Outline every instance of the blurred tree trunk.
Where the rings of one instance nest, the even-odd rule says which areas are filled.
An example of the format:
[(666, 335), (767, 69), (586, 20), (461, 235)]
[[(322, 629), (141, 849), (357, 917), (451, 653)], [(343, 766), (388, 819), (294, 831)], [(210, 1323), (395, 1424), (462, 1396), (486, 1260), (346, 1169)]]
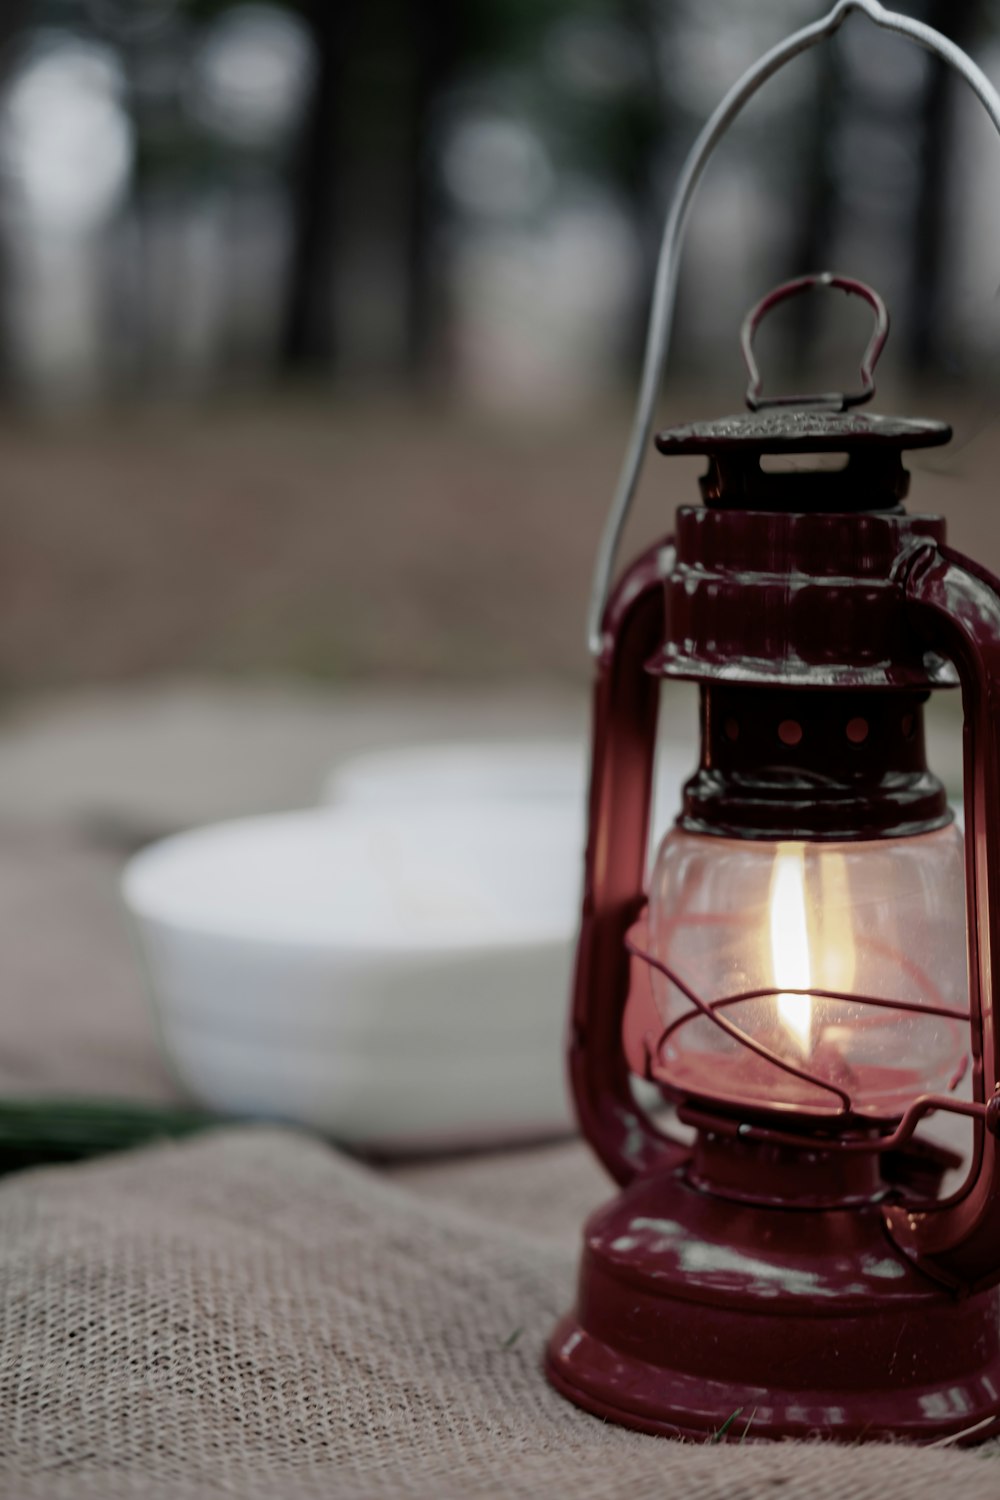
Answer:
[[(4, 90), (15, 64), (22, 36), (26, 34), (29, 18), (34, 10), (33, 0), (4, 0), (0, 7), (0, 91)], [(8, 305), (9, 266), (7, 245), (0, 238), (0, 389), (9, 385), (10, 367), (7, 351), (9, 330), (5, 313)], [(0, 176), (0, 193), (5, 183)]]
[(649, 313), (649, 289), (653, 286), (667, 208), (663, 184), (657, 181), (657, 161), (664, 144), (675, 156), (680, 152), (685, 133), (672, 91), (659, 61), (661, 50), (667, 47), (678, 19), (651, 0), (618, 0), (617, 9), (623, 24), (639, 42), (644, 73), (633, 94), (628, 123), (630, 150), (619, 185), (628, 203), (638, 237), (640, 264), (626, 349), (628, 370), (640, 367), (645, 348)]
[(0, 81), (5, 81), (15, 49), (15, 45), (33, 7), (32, 0), (5, 0), (0, 9)]
[(336, 189), (338, 159), (341, 147), (339, 98), (346, 57), (362, 0), (339, 0), (336, 4), (313, 0), (304, 10), (317, 51), (317, 67), (311, 103), (303, 130), (298, 163), (293, 182), (293, 243), (280, 356), (283, 367), (298, 369), (332, 364), (335, 351), (331, 286), (337, 235)]
[[(938, 363), (944, 351), (943, 311), (945, 306), (943, 281), (947, 273), (950, 232), (948, 178), (955, 146), (953, 105), (956, 87), (964, 88), (953, 69), (938, 58), (933, 58), (921, 104), (919, 123), (920, 182), (913, 227), (913, 258), (906, 352), (916, 370), (924, 371)], [(967, 50), (973, 49), (981, 18), (979, 0), (928, 0), (920, 18)]]
[(427, 165), (426, 124), (431, 106), (451, 77), (460, 54), (460, 0), (385, 0), (367, 7), (362, 0), (316, 1), (307, 11), (320, 58), (312, 106), (303, 137), (293, 205), (294, 243), (281, 354), (284, 368), (366, 368), (388, 376), (424, 368), (434, 329), (433, 194)]
[(428, 124), (434, 102), (442, 97), (458, 70), (464, 55), (461, 0), (412, 0), (408, 7), (412, 40), (416, 61), (410, 124), (407, 141), (408, 184), (407, 227), (410, 272), (406, 300), (406, 362), (411, 376), (424, 373), (434, 358), (441, 317), (441, 290), (435, 270), (435, 245), (437, 229), (436, 194), (428, 145)]

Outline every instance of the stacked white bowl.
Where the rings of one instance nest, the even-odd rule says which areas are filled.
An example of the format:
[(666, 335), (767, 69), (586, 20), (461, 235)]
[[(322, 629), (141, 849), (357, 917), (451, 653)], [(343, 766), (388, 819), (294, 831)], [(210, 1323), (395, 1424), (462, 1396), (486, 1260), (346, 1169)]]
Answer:
[[(338, 768), (326, 781), (326, 807), (223, 824), (168, 839), (138, 854), (123, 875), (124, 899), (135, 923), (164, 1050), (185, 1091), (207, 1106), (232, 1114), (298, 1121), (361, 1150), (391, 1152), (455, 1148), (549, 1135), (571, 1127), (564, 1081), (564, 1036), (584, 837), (584, 755), (573, 742), (522, 742), (515, 744), (451, 745), (372, 753)], [(661, 794), (676, 799), (680, 768), (668, 766), (660, 778)]]

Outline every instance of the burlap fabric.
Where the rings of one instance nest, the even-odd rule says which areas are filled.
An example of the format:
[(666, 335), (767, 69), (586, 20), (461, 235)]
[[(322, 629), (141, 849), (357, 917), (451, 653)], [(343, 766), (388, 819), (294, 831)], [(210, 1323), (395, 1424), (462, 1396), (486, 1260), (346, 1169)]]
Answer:
[(709, 1500), (830, 1500), (907, 1500), (949, 1492), (966, 1500), (998, 1500), (1000, 1468), (996, 1453), (794, 1444), (696, 1447), (632, 1435), (580, 1414), (548, 1389), (538, 1368), (545, 1335), (571, 1295), (580, 1215), (605, 1189), (581, 1145), (385, 1175), (364, 1168), (291, 1131), (233, 1130), (79, 1167), (32, 1172), (0, 1183), (1, 1493), (21, 1497), (248, 1497), (453, 1500), (550, 1496)]

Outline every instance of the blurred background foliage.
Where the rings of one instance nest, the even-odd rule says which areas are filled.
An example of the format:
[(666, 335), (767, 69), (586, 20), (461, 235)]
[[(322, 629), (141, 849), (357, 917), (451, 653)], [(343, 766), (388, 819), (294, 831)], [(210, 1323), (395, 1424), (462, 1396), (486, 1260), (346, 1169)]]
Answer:
[[(696, 130), (731, 81), (766, 46), (819, 11), (801, 0), (64, 0), (4, 0), (0, 23), (0, 449), (0, 679), (17, 689), (155, 672), (282, 670), (337, 678), (581, 674), (580, 632), (590, 559), (625, 435), (662, 217), (675, 174)], [(977, 106), (930, 57), (854, 18), (831, 44), (798, 61), (752, 104), (707, 176), (689, 232), (667, 415), (710, 414), (740, 402), (736, 331), (744, 309), (778, 279), (827, 266), (873, 281), (893, 307), (888, 386), (953, 418), (963, 445), (930, 476), (928, 495), (953, 516), (956, 535), (998, 565), (975, 485), (995, 467), (990, 446), (999, 343), (1000, 150)], [(784, 309), (762, 346), (772, 380), (848, 379), (865, 331), (864, 313), (817, 296)], [(994, 79), (1000, 77), (999, 7), (984, 0), (909, 0), (906, 8), (966, 46)], [(661, 529), (691, 480), (684, 465), (647, 483), (646, 529)]]

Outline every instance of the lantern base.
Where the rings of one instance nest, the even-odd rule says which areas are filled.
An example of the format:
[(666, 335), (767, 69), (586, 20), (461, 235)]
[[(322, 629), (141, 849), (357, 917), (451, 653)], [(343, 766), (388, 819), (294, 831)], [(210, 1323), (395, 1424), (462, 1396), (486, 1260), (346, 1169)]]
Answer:
[(1000, 1433), (1000, 1301), (995, 1290), (959, 1298), (928, 1280), (888, 1241), (879, 1204), (811, 1209), (732, 1201), (694, 1188), (682, 1169), (669, 1175), (643, 1179), (593, 1216), (586, 1227), (576, 1311), (558, 1325), (549, 1343), (545, 1370), (552, 1385), (576, 1404), (604, 1419), (657, 1435), (711, 1441), (724, 1427), (733, 1437), (822, 1437), (852, 1442), (893, 1437), (924, 1441), (945, 1437), (976, 1443)]

